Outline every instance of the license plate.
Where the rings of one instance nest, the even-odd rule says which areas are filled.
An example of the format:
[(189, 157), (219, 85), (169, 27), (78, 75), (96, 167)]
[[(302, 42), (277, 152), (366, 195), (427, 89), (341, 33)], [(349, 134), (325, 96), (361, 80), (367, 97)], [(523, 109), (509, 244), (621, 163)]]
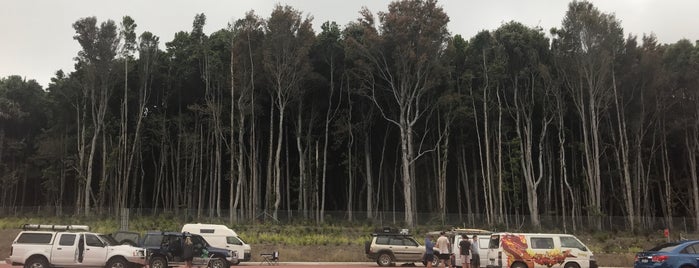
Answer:
[(640, 262), (643, 263), (647, 263), (650, 261), (647, 259), (641, 259)]

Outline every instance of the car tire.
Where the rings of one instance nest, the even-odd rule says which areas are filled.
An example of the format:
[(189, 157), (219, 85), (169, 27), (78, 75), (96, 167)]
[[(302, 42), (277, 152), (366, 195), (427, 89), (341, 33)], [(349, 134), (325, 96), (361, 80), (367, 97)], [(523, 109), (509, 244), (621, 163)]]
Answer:
[(569, 262), (564, 265), (564, 268), (580, 268), (580, 265), (576, 264), (578, 263), (573, 262)]
[(167, 268), (168, 266), (168, 264), (164, 257), (157, 256), (152, 258), (149, 264), (149, 268)]
[(24, 266), (26, 268), (49, 268), (49, 265), (46, 259), (42, 257), (33, 257), (26, 262)]
[(386, 253), (382, 253), (378, 256), (377, 260), (377, 264), (382, 267), (384, 267), (391, 266), (391, 265), (393, 262), (393, 258), (390, 254)]
[(528, 268), (524, 263), (520, 262), (516, 262), (512, 264), (511, 268)]
[(209, 262), (209, 263), (208, 267), (213, 268), (224, 268), (228, 267), (226, 264), (227, 261), (226, 260), (219, 257), (212, 257)]
[(106, 268), (129, 268), (128, 262), (125, 259), (117, 257), (118, 258), (114, 258), (108, 262)]

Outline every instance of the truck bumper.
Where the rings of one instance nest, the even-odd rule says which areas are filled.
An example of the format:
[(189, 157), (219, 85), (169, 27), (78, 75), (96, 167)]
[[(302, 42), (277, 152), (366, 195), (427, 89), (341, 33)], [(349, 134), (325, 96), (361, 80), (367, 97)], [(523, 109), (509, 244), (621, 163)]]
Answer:
[(134, 256), (130, 257), (126, 257), (126, 260), (131, 263), (137, 264), (141, 266), (145, 266), (146, 264), (146, 257), (144, 256)]

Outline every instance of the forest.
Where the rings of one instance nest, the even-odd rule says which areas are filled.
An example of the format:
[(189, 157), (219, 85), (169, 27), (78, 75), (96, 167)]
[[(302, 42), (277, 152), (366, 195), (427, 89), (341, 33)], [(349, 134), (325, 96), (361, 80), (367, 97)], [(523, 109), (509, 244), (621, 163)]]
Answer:
[(559, 27), (546, 30), (512, 21), (469, 38), (449, 33), (449, 17), (436, 0), (401, 0), (390, 3), (385, 11), (359, 10), (357, 19), (342, 27), (333, 21), (323, 22), (318, 33), (314, 31), (312, 17), (290, 6), (277, 5), (266, 19), (252, 11), (210, 35), (205, 34), (206, 14), (195, 15), (191, 30), (177, 32), (172, 40), (163, 42), (127, 15), (119, 21), (93, 17), (78, 18), (72, 26), (81, 49), (75, 56), (75, 72), (57, 71), (46, 89), (34, 80), (11, 75), (0, 79), (0, 211), (42, 206), (83, 216), (117, 214), (124, 208), (148, 209), (153, 212), (185, 209), (197, 216), (227, 217), (230, 222), (252, 222), (263, 213), (275, 219), (292, 210), (298, 218), (321, 224), (329, 211), (342, 211), (345, 221), (372, 219), (384, 211), (398, 212), (406, 227), (437, 218), (441, 222), (454, 215), (477, 215), (483, 223), (495, 225), (523, 217), (530, 226), (541, 226), (542, 217), (559, 217), (565, 224), (601, 228), (606, 217), (622, 217), (625, 230), (656, 228), (659, 221), (669, 226), (676, 217), (688, 217), (691, 230), (699, 230), (699, 44), (685, 39), (662, 45), (653, 34), (625, 35), (619, 19), (584, 1), (571, 1)]

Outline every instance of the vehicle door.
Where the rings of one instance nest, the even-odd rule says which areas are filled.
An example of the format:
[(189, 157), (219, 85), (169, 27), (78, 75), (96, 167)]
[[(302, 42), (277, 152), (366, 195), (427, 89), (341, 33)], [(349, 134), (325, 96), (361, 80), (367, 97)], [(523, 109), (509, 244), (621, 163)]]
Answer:
[(689, 245), (688, 245), (683, 249), (679, 252), (679, 257), (680, 259), (676, 264), (684, 266), (689, 266), (684, 264), (687, 264), (696, 265), (698, 260), (699, 260), (699, 243), (694, 243)]
[(532, 250), (527, 252), (527, 256), (524, 260), (531, 260), (534, 264), (534, 268), (541, 268), (562, 267), (564, 256), (562, 259), (562, 254), (556, 254), (554, 241), (554, 237), (535, 237), (533, 236), (529, 238), (529, 248)]
[(567, 261), (574, 261), (580, 264), (580, 268), (588, 268), (589, 264), (590, 257), (592, 254), (585, 245), (581, 243), (578, 239), (572, 236), (560, 236), (560, 246), (561, 244), (560, 252), (563, 257)]
[(57, 239), (54, 243), (51, 254), (51, 259), (50, 263), (55, 266), (71, 265), (75, 265), (78, 261), (78, 257), (77, 240), (78, 235), (73, 233), (59, 233)]
[(245, 251), (244, 243), (238, 237), (232, 236), (231, 237), (230, 235), (225, 237), (226, 243), (226, 248), (236, 253), (238, 258), (242, 260), (244, 257), (244, 249)]
[(82, 266), (105, 266), (106, 262), (107, 252), (108, 254), (108, 248), (104, 242), (95, 234), (85, 233), (84, 236), (84, 254), (82, 264)]
[(193, 250), (193, 256), (196, 257), (208, 257), (208, 250), (206, 250), (206, 248), (211, 245), (201, 236), (196, 235), (192, 235), (191, 237)]
[(389, 247), (393, 253), (396, 260), (399, 261), (410, 260), (413, 253), (412, 248), (417, 246), (411, 246), (409, 241), (406, 237), (400, 236), (393, 236), (389, 238)]
[[(488, 236), (478, 236), (478, 253), (480, 260), (480, 265), (481, 267), (485, 267), (488, 263), (488, 252), (490, 237)], [(477, 267), (471, 267), (474, 268), (479, 268)]]

